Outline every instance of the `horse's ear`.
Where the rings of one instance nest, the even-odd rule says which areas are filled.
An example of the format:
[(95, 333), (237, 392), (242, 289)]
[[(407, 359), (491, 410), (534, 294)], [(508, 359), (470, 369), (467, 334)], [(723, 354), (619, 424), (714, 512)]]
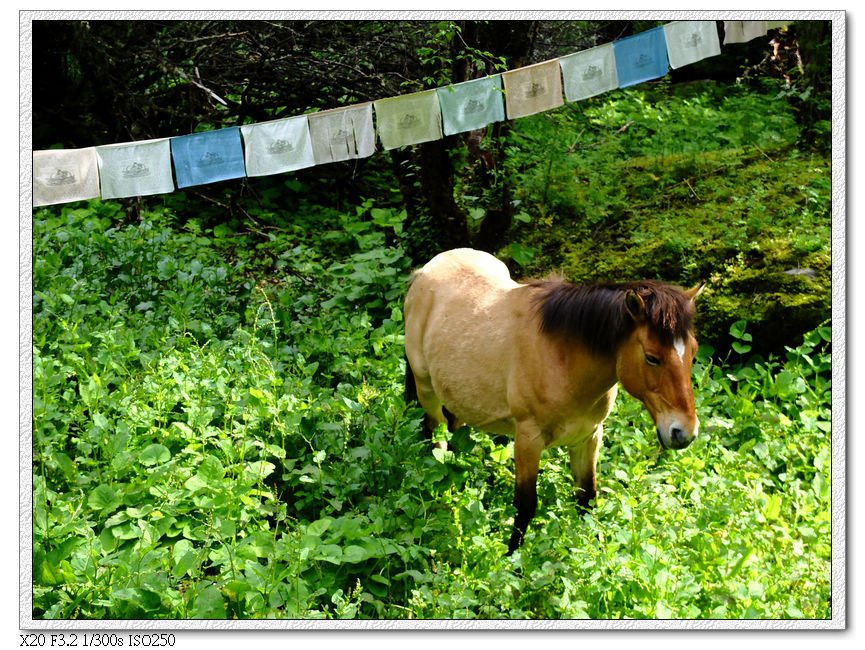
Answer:
[(691, 301), (695, 301), (695, 300), (703, 291), (707, 283), (701, 283), (692, 288), (683, 292), (686, 297)]
[(646, 317), (646, 309), (645, 304), (641, 296), (636, 291), (630, 290), (625, 294), (624, 307), (633, 320), (638, 323), (645, 321)]

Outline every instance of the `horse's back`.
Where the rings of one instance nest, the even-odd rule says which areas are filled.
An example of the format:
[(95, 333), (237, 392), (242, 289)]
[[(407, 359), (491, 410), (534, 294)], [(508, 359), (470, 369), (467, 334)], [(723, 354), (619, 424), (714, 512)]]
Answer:
[[(506, 415), (507, 373), (505, 369), (514, 350), (513, 331), (517, 325), (518, 299), (516, 290), (522, 286), (511, 279), (507, 267), (492, 255), (471, 249), (456, 249), (438, 255), (413, 275), (405, 303), (406, 355), (419, 382), (428, 382), (447, 408), (464, 420), (474, 424)], [(464, 389), (472, 386), (469, 396)]]
[[(511, 279), (508, 269), (500, 260), (485, 252), (465, 248), (447, 251), (438, 255), (412, 275), (405, 303), (405, 316), (407, 324), (431, 326), (430, 320), (437, 316), (446, 321), (470, 321), (481, 312), (489, 311), (506, 293), (520, 285)], [(436, 328), (447, 323), (435, 323)], [(413, 336), (407, 331), (407, 337)]]
[(412, 286), (421, 278), (426, 285), (446, 288), (458, 286), (469, 289), (491, 287), (507, 289), (515, 287), (517, 283), (512, 280), (507, 266), (495, 257), (485, 252), (467, 248), (446, 251), (439, 254), (413, 275)]

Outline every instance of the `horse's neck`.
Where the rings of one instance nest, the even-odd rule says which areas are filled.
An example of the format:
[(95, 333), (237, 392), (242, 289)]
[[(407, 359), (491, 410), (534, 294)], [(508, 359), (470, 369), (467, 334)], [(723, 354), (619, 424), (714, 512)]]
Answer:
[(540, 356), (544, 359), (543, 363), (547, 368), (561, 373), (561, 380), (567, 387), (568, 392), (581, 402), (593, 403), (604, 395), (615, 389), (618, 381), (616, 356), (600, 353), (592, 349), (576, 337), (562, 336), (548, 336), (542, 334), (540, 338), (542, 349)]

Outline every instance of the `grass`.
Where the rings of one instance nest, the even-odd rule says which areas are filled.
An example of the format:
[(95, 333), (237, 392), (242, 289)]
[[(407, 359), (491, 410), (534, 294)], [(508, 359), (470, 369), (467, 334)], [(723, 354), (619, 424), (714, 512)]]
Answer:
[(404, 254), (403, 214), (364, 203), (348, 214), (300, 209), (291, 222), (267, 234), (175, 226), (171, 214), (156, 210), (137, 223), (125, 223), (113, 204), (95, 202), (34, 213), (33, 470), (33, 617), (46, 619), (379, 618), (824, 618), (831, 617), (829, 329), (818, 327), (782, 356), (748, 361), (749, 329), (740, 323), (731, 332), (741, 351), (718, 359), (703, 347), (694, 373), (702, 435), (686, 452), (660, 452), (648, 417), (635, 400), (622, 396), (607, 424), (596, 507), (588, 514), (576, 511), (566, 462), (560, 450), (545, 453), (539, 485), (540, 510), (519, 553), (505, 557), (513, 484), (512, 445), (465, 428), (451, 438), (452, 455), (436, 457), (420, 433), (421, 411), (404, 401), (400, 297), (410, 265)]

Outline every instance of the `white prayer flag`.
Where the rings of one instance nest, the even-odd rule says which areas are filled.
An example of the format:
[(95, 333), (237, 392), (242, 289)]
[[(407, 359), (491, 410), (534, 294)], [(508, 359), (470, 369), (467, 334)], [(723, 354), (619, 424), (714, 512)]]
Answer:
[(277, 174), (309, 167), (315, 164), (312, 144), (306, 115), (267, 122), (240, 126), (243, 137), (247, 176), (260, 176)]
[(95, 147), (80, 149), (66, 149), (33, 151), (33, 205), (38, 206), (64, 203), (100, 197), (98, 164)]
[(721, 53), (719, 40), (715, 21), (679, 21), (663, 25), (667, 48), (668, 58), (671, 68), (676, 69), (716, 55)]
[(108, 145), (96, 147), (102, 198), (107, 199), (170, 193), (175, 190), (171, 164), (170, 139), (164, 138), (146, 141)]
[(744, 43), (767, 34), (767, 21), (724, 21), (724, 30), (725, 34), (723, 44), (737, 43)]
[(579, 101), (618, 88), (618, 81), (616, 69), (614, 49), (612, 43), (603, 45), (562, 57), (559, 61), (564, 79), (564, 91), (566, 99), (570, 102)]
[(307, 114), (312, 143), (315, 163), (320, 164), (367, 157), (375, 153), (375, 134), (372, 115), (372, 103), (368, 102), (363, 104)]
[(514, 119), (557, 108), (564, 104), (562, 85), (561, 72), (558, 60), (551, 60), (502, 73), (505, 92), (507, 114), (509, 119)]

